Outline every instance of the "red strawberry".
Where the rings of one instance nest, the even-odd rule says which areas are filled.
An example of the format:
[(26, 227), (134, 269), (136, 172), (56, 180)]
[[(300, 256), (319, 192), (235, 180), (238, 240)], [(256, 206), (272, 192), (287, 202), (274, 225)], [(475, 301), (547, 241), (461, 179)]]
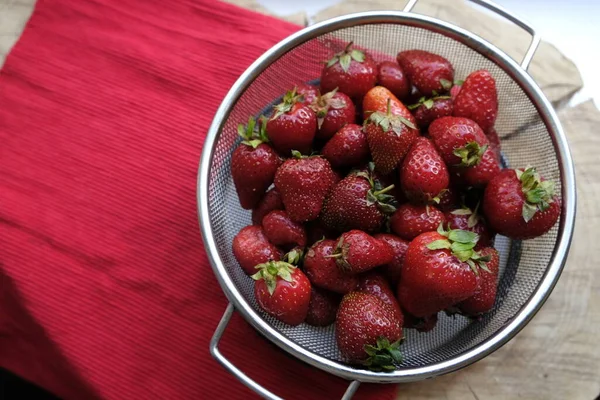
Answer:
[(307, 236), (303, 225), (291, 220), (285, 211), (281, 210), (274, 210), (265, 216), (262, 221), (263, 230), (270, 242), (278, 246), (287, 247), (292, 247), (295, 245), (302, 247), (306, 246)]
[(357, 290), (358, 291), (372, 294), (378, 297), (392, 308), (395, 312), (399, 320), (403, 322), (403, 316), (393, 291), (387, 281), (381, 273), (372, 270), (361, 276)]
[(260, 265), (255, 268), (259, 271), (251, 277), (255, 280), (254, 290), (255, 298), (262, 309), (275, 318), (289, 325), (295, 326), (301, 324), (305, 319), (307, 315), (309, 306), (311, 291), (311, 286), (309, 281), (302, 271), (290, 264), (282, 261), (271, 261)]
[(497, 132), (495, 128), (491, 128), (487, 133), (487, 137), (489, 141), (490, 145), (490, 147), (493, 151), (496, 157), (499, 162), (502, 158), (501, 157), (501, 142)]
[(494, 152), (489, 146), (483, 154), (479, 163), (471, 167), (457, 170), (461, 177), (468, 186), (479, 187), (485, 187), (495, 176), (499, 174), (501, 170), (498, 161)]
[(356, 276), (344, 274), (338, 267), (336, 261), (332, 256), (336, 244), (335, 240), (325, 239), (314, 244), (306, 253), (303, 266), (305, 273), (314, 285), (337, 293), (344, 294), (349, 292), (355, 289), (358, 283), (358, 279)]
[(499, 256), (497, 251), (491, 247), (487, 247), (479, 252), (484, 256), (492, 258), (486, 264), (488, 271), (479, 270), (478, 287), (474, 295), (456, 305), (456, 307), (465, 315), (474, 316), (484, 313), (492, 309), (494, 305), (496, 297), (499, 266)]
[(331, 59), (327, 63), (322, 71), (320, 80), (321, 92), (329, 92), (337, 88), (340, 91), (355, 99), (360, 99), (375, 85), (377, 78), (377, 65), (369, 55), (358, 49), (352, 49), (352, 43), (349, 43), (343, 52), (338, 53)]
[(387, 215), (394, 212), (396, 208), (392, 205), (394, 197), (386, 193), (393, 189), (393, 185), (383, 189), (379, 180), (374, 179), (373, 174), (368, 172), (356, 172), (349, 175), (334, 186), (326, 200), (322, 217), (324, 225), (330, 229), (342, 232), (352, 229), (358, 229), (369, 232), (378, 231), (385, 221)]
[(408, 50), (400, 52), (397, 56), (397, 61), (403, 69), (412, 84), (425, 96), (431, 96), (434, 91), (438, 93), (446, 92), (451, 89), (454, 78), (454, 70), (450, 62), (446, 59), (438, 55), (421, 50)]
[(244, 228), (234, 237), (232, 247), (234, 256), (246, 274), (251, 275), (256, 272), (255, 268), (258, 264), (262, 264), (272, 260), (279, 261), (283, 254), (279, 249), (269, 242), (261, 227), (256, 225), (251, 225)]
[(465, 206), (446, 213), (445, 216), (449, 228), (474, 232), (479, 236), (479, 239), (476, 248), (477, 249), (491, 246), (494, 234), (491, 231), (483, 217), (477, 212), (477, 207), (474, 211)]
[(404, 313), (404, 321), (403, 328), (411, 328), (415, 329), (420, 332), (428, 332), (432, 330), (436, 326), (438, 319), (437, 313), (427, 317), (419, 318), (413, 316), (405, 312)]
[[(369, 146), (377, 171), (386, 176), (401, 163), (414, 141), (419, 137), (419, 132), (416, 127), (414, 118), (407, 109), (393, 94), (383, 87), (378, 86), (369, 91), (363, 100), (363, 111), (368, 117), (365, 122), (364, 128)], [(386, 102), (386, 109), (381, 110), (382, 101)]]
[(398, 297), (401, 307), (409, 313), (417, 317), (426, 317), (436, 313), (470, 297), (477, 291), (477, 274), (479, 269), (486, 269), (485, 263), (490, 259), (474, 250), (478, 237), (475, 233), (458, 230), (451, 230), (447, 232), (441, 230), (437, 232), (429, 232), (421, 234), (411, 242), (407, 251), (398, 290)]
[(389, 244), (392, 248), (394, 255), (393, 261), (379, 268), (395, 288), (400, 278), (402, 266), (404, 261), (405, 254), (409, 244), (409, 242), (395, 235), (384, 233), (374, 235), (374, 237)]
[(551, 229), (559, 218), (561, 211), (561, 200), (555, 193), (555, 184), (540, 177), (535, 168), (528, 167), (524, 170), (520, 169), (516, 170), (510, 169), (503, 170), (490, 181), (485, 190), (483, 204), (484, 213), (491, 228), (500, 234), (515, 239), (530, 239), (542, 235)]
[(481, 128), (472, 120), (465, 118), (447, 116), (436, 120), (431, 124), (428, 131), (431, 139), (445, 162), (448, 166), (471, 167), (479, 163), (484, 153), (488, 146), (488, 140)]
[(470, 74), (465, 80), (459, 93), (456, 97), (454, 104), (454, 116), (470, 118), (478, 124), (484, 132), (488, 132), (494, 125), (498, 112), (498, 97), (494, 78), (491, 75), (487, 70), (478, 70)]
[(275, 106), (273, 116), (268, 120), (266, 128), (270, 139), (275, 149), (282, 155), (286, 157), (290, 156), (292, 150), (296, 150), (303, 154), (307, 154), (311, 152), (312, 143), (316, 133), (317, 127), (317, 118), (314, 112), (309, 106), (305, 105), (301, 102), (301, 96), (297, 95), (295, 87), (294, 90), (287, 92), (283, 98), (283, 102)]
[(358, 230), (352, 230), (342, 234), (339, 239), (332, 257), (335, 258), (338, 266), (343, 272), (353, 274), (361, 273), (381, 265), (389, 264), (394, 258), (394, 253), (390, 245), (373, 237), (362, 231)]
[(267, 144), (268, 140), (265, 130), (265, 124), (264, 119), (261, 119), (260, 129), (255, 130), (256, 124), (256, 120), (250, 116), (247, 127), (241, 124), (238, 127), (238, 132), (244, 140), (236, 149), (233, 153), (231, 164), (231, 173), (242, 208), (247, 209), (252, 209), (260, 200), (265, 192), (272, 183), (277, 169), (282, 162), (276, 152)]
[(458, 207), (460, 203), (456, 188), (452, 186), (449, 186), (448, 189), (439, 195), (439, 201), (436, 205), (439, 210), (445, 212), (453, 210)]
[(345, 94), (336, 89), (316, 98), (311, 106), (317, 116), (317, 122), (318, 128), (316, 136), (319, 139), (329, 140), (333, 135), (345, 125), (355, 123), (356, 113), (355, 107), (351, 99)]
[(449, 173), (441, 157), (429, 139), (423, 137), (419, 137), (412, 146), (403, 162), (400, 172), (400, 181), (403, 190), (408, 199), (414, 202), (424, 203), (439, 200), (440, 193), (448, 188), (450, 178)]
[(362, 365), (376, 371), (384, 370), (389, 371), (394, 370), (396, 365), (401, 362), (402, 356), (399, 350), (400, 342), (403, 337), (402, 328), (402, 322), (392, 308), (378, 297), (372, 294), (361, 292), (352, 292), (343, 297), (338, 310), (335, 327), (337, 345), (342, 355), (349, 363)]
[(377, 80), (378, 84), (388, 89), (399, 99), (405, 99), (410, 95), (412, 87), (406, 75), (400, 66), (396, 62), (388, 61), (384, 61), (378, 64), (378, 76)]
[(296, 84), (296, 93), (300, 96), (302, 96), (301, 102), (305, 105), (311, 105), (319, 95), (319, 89), (315, 86), (303, 83)]
[(276, 188), (272, 188), (265, 193), (265, 194), (253, 210), (252, 213), (252, 220), (253, 224), (258, 225), (262, 225), (262, 218), (270, 212), (274, 210), (280, 210), (284, 209), (283, 203), (280, 195)]
[(392, 216), (390, 220), (390, 227), (393, 232), (402, 238), (409, 241), (421, 234), (425, 232), (434, 231), (443, 223), (445, 223), (446, 219), (443, 213), (433, 206), (425, 205), (402, 204)]
[(293, 152), (294, 157), (285, 161), (277, 171), (274, 182), (275, 186), (279, 191), (286, 210), (292, 220), (302, 222), (313, 220), (319, 216), (325, 199), (337, 179), (327, 160), (318, 156), (306, 157), (301, 155), (297, 152)]
[(340, 301), (339, 295), (312, 286), (311, 295), (308, 312), (305, 322), (310, 325), (315, 326), (327, 326), (335, 322), (337, 312)]
[(368, 160), (370, 153), (366, 135), (360, 126), (355, 124), (347, 124), (338, 131), (324, 146), (321, 153), (330, 163), (335, 168), (340, 168), (356, 166), (362, 164)]
[(456, 84), (456, 82), (452, 87), (450, 91), (450, 95), (453, 102), (456, 98), (458, 94), (459, 94), (462, 87), (462, 83), (464, 82), (460, 82), (460, 84)]
[(309, 246), (325, 238), (330, 239), (336, 239), (338, 234), (324, 226), (321, 218), (317, 218), (319, 219), (309, 222), (305, 223), (305, 228), (307, 232), (307, 242)]
[(449, 96), (436, 96), (432, 98), (421, 97), (417, 103), (407, 107), (413, 111), (417, 124), (421, 129), (425, 129), (434, 121), (440, 118), (452, 115), (453, 107), (452, 101)]

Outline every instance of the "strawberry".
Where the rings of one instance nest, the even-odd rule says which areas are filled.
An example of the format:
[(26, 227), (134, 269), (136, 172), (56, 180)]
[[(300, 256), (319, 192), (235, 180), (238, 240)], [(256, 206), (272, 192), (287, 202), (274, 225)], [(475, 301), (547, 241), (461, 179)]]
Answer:
[(336, 319), (335, 330), (337, 345), (342, 355), (349, 363), (362, 365), (374, 371), (392, 371), (402, 360), (402, 356), (399, 350), (400, 342), (403, 337), (402, 322), (392, 308), (378, 297), (370, 293), (358, 292), (353, 292), (344, 296), (339, 307)]
[(342, 52), (336, 54), (327, 63), (323, 69), (321, 75), (320, 86), (323, 93), (332, 91), (336, 88), (354, 99), (360, 100), (375, 84), (377, 79), (377, 65), (369, 55), (360, 50), (352, 48), (352, 42), (350, 42)]
[(378, 297), (392, 308), (400, 321), (403, 321), (403, 317), (402, 312), (394, 294), (389, 284), (382, 274), (373, 270), (361, 275), (357, 291), (373, 294)]
[(498, 134), (495, 128), (491, 128), (487, 133), (487, 137), (489, 141), (490, 145), (490, 147), (493, 151), (498, 161), (502, 160), (501, 153), (501, 142)]
[(352, 230), (342, 234), (339, 238), (333, 253), (330, 257), (335, 258), (337, 264), (341, 271), (351, 274), (361, 273), (369, 270), (381, 265), (389, 264), (394, 258), (394, 253), (391, 246), (386, 242), (377, 239), (360, 230)]
[(332, 256), (336, 243), (334, 240), (324, 239), (313, 244), (304, 257), (304, 261), (303, 268), (310, 281), (316, 286), (325, 289), (338, 293), (343, 294), (347, 293), (355, 289), (358, 284), (358, 278), (352, 275), (348, 275), (344, 273), (339, 269), (335, 260)]
[(251, 275), (255, 273), (255, 266), (270, 261), (279, 261), (283, 254), (279, 249), (269, 242), (261, 227), (257, 225), (251, 225), (240, 230), (233, 239), (232, 248), (234, 256), (246, 274)]
[(311, 245), (325, 238), (330, 239), (337, 239), (337, 233), (325, 227), (323, 223), (321, 217), (316, 220), (305, 223), (305, 227), (307, 234), (307, 244)]
[(311, 288), (311, 296), (308, 311), (305, 322), (310, 325), (324, 327), (332, 324), (335, 320), (340, 301), (339, 295), (314, 287)]
[(428, 131), (431, 139), (445, 162), (449, 166), (455, 166), (464, 168), (471, 167), (479, 163), (489, 144), (488, 140), (481, 128), (473, 121), (467, 118), (447, 116), (436, 120), (431, 124)]
[(460, 83), (455, 82), (450, 91), (450, 95), (453, 102), (454, 102), (462, 87), (463, 81), (458, 82)]
[(262, 309), (275, 318), (289, 325), (295, 326), (301, 324), (306, 318), (308, 311), (311, 293), (311, 286), (309, 281), (302, 271), (296, 267), (288, 263), (281, 261), (271, 261), (266, 263), (256, 266), (257, 271), (251, 278), (255, 280), (254, 289), (255, 298)]
[(384, 233), (380, 233), (373, 236), (377, 239), (384, 241), (390, 245), (394, 254), (393, 260), (389, 263), (380, 267), (380, 269), (389, 281), (395, 288), (399, 280), (405, 255), (409, 242), (395, 235)]
[(483, 202), (484, 213), (491, 228), (500, 234), (515, 239), (530, 239), (542, 235), (551, 229), (559, 218), (561, 211), (561, 200), (555, 193), (555, 182), (545, 180), (539, 175), (534, 167), (527, 168), (514, 170), (510, 169), (503, 170), (490, 181), (485, 190)]
[(415, 329), (420, 332), (428, 332), (432, 330), (436, 326), (438, 319), (437, 313), (427, 317), (419, 318), (413, 316), (405, 312), (404, 313), (404, 321), (403, 328), (411, 328)]
[(445, 213), (445, 218), (448, 224), (447, 226), (451, 229), (455, 229), (469, 231), (476, 233), (479, 237), (476, 249), (492, 246), (494, 234), (492, 233), (485, 220), (478, 212), (478, 208), (472, 211), (469, 207), (465, 206), (464, 207), (455, 209), (455, 210)]
[(322, 218), (324, 225), (330, 229), (343, 232), (352, 229), (357, 229), (369, 232), (379, 231), (387, 216), (395, 211), (393, 195), (385, 194), (393, 189), (393, 185), (383, 188), (379, 180), (374, 179), (373, 174), (361, 171), (352, 173), (335, 185), (326, 200)]
[[(386, 176), (401, 163), (414, 141), (419, 137), (419, 132), (416, 127), (414, 118), (403, 104), (390, 92), (386, 89), (378, 86), (369, 91), (363, 100), (363, 112), (369, 117), (365, 120), (364, 128), (369, 146), (377, 171)], [(385, 99), (386, 109), (381, 112), (381, 102)]]
[(463, 180), (468, 186), (477, 187), (485, 187), (493, 177), (499, 174), (501, 170), (498, 161), (494, 152), (490, 147), (487, 147), (481, 158), (480, 162), (474, 166), (462, 169), (458, 168), (457, 170)]
[(311, 152), (312, 143), (316, 133), (317, 127), (317, 118), (314, 112), (309, 106), (305, 105), (301, 102), (301, 96), (297, 95), (296, 88), (285, 94), (282, 102), (274, 107), (274, 113), (268, 121), (266, 128), (270, 139), (274, 147), (282, 156), (289, 157), (292, 150), (296, 150), (303, 154), (307, 154)]
[(317, 123), (318, 129), (316, 135), (318, 139), (328, 140), (340, 129), (345, 125), (355, 123), (356, 113), (355, 107), (350, 97), (336, 89), (318, 97), (314, 100), (311, 106), (317, 117)]
[(478, 238), (475, 233), (461, 230), (445, 231), (439, 228), (437, 232), (427, 232), (420, 235), (411, 242), (406, 253), (402, 274), (397, 293), (401, 307), (409, 313), (417, 317), (426, 317), (436, 313), (470, 297), (476, 292), (478, 282), (477, 277), (480, 269), (487, 269), (486, 264), (491, 258), (474, 251)]
[(424, 205), (414, 205), (406, 203), (400, 206), (390, 219), (390, 227), (393, 232), (405, 240), (412, 240), (419, 235), (425, 232), (435, 231), (440, 224), (445, 223), (446, 219), (443, 213), (434, 206)]
[(431, 96), (433, 92), (442, 93), (450, 90), (454, 79), (454, 69), (450, 62), (446, 59), (438, 55), (421, 50), (409, 50), (398, 53), (397, 60), (413, 85), (425, 96)]
[(435, 206), (441, 211), (446, 212), (451, 211), (457, 208), (460, 203), (457, 189), (451, 185), (447, 190), (443, 191), (439, 196), (439, 201)]
[(316, 99), (319, 95), (319, 91), (317, 87), (304, 83), (300, 83), (296, 85), (296, 92), (299, 96), (303, 97), (299, 100), (305, 105), (311, 105)]
[(384, 61), (378, 64), (378, 73), (377, 80), (378, 84), (388, 89), (399, 99), (405, 99), (410, 95), (412, 87), (406, 75), (400, 66), (396, 62), (388, 61)]
[(421, 97), (417, 103), (408, 106), (409, 110), (414, 110), (413, 113), (418, 126), (422, 129), (426, 129), (434, 120), (444, 117), (452, 115), (453, 108), (453, 104), (450, 96), (436, 96), (432, 98)]
[(490, 260), (486, 264), (488, 271), (480, 271), (478, 278), (478, 286), (476, 292), (470, 297), (455, 306), (465, 315), (472, 316), (484, 313), (492, 309), (494, 305), (496, 296), (499, 267), (499, 256), (497, 251), (489, 246), (480, 251), (481, 255), (490, 257)]
[(407, 198), (411, 201), (420, 203), (439, 202), (439, 197), (440, 193), (448, 188), (450, 178), (449, 173), (440, 155), (430, 140), (424, 137), (419, 137), (411, 147), (402, 164), (400, 171), (400, 180), (402, 188)]
[(325, 199), (337, 179), (327, 159), (317, 156), (306, 157), (293, 150), (293, 158), (286, 160), (277, 171), (274, 181), (275, 186), (280, 193), (285, 209), (292, 220), (299, 222), (314, 220), (319, 216)]
[(238, 127), (238, 133), (244, 140), (236, 149), (232, 154), (231, 167), (232, 176), (234, 183), (242, 208), (247, 209), (252, 209), (260, 200), (265, 192), (272, 183), (277, 169), (282, 162), (276, 152), (267, 144), (268, 140), (265, 130), (265, 121), (261, 117), (260, 128), (256, 129), (256, 120), (252, 117), (250, 117), (247, 125), (240, 124)]
[(281, 196), (276, 188), (272, 188), (266, 192), (259, 202), (252, 211), (252, 221), (254, 225), (261, 225), (263, 217), (273, 210), (280, 210), (284, 209), (283, 203), (281, 200)]
[(360, 126), (355, 124), (347, 124), (338, 131), (324, 146), (321, 153), (330, 163), (335, 168), (340, 168), (356, 166), (361, 164), (367, 161), (370, 155), (368, 142), (365, 134)]
[(270, 242), (283, 248), (296, 246), (305, 247), (307, 240), (307, 236), (303, 225), (291, 220), (285, 211), (281, 210), (273, 210), (263, 218), (262, 223), (263, 230)]
[(463, 83), (460, 91), (456, 97), (454, 104), (453, 116), (470, 118), (478, 124), (484, 132), (488, 132), (494, 125), (498, 112), (498, 97), (494, 78), (491, 75), (487, 70), (478, 70), (470, 74)]

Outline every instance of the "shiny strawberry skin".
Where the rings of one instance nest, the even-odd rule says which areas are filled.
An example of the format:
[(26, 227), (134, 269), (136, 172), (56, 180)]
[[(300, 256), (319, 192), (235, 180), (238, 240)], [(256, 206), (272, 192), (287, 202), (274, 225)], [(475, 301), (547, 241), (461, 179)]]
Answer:
[(464, 147), (471, 142), (475, 142), (481, 146), (488, 144), (488, 140), (481, 128), (473, 121), (467, 118), (447, 116), (436, 120), (429, 126), (428, 131), (431, 139), (434, 144), (447, 165), (452, 166), (457, 165), (461, 163), (461, 158), (454, 154), (454, 150)]
[(416, 317), (428, 317), (472, 296), (477, 288), (477, 277), (466, 262), (460, 262), (448, 249), (428, 250), (427, 245), (437, 240), (442, 240), (446, 238), (436, 232), (428, 232), (420, 235), (411, 242), (406, 253), (401, 279), (397, 291), (399, 303), (404, 310)]
[(381, 233), (374, 235), (374, 237), (389, 244), (391, 246), (394, 256), (393, 260), (389, 263), (380, 267), (379, 268), (393, 286), (395, 288), (400, 278), (402, 266), (404, 262), (404, 259), (409, 242), (393, 234)]
[(525, 202), (525, 196), (522, 191), (521, 184), (513, 169), (505, 169), (493, 178), (486, 187), (483, 200), (483, 209), (487, 222), (493, 230), (502, 235), (515, 239), (530, 239), (542, 235), (551, 229), (557, 221), (561, 212), (561, 201), (559, 197), (555, 197), (549, 208), (544, 211), (538, 211), (529, 222), (525, 222), (522, 215), (522, 209)]
[(402, 100), (406, 98), (410, 95), (412, 87), (406, 75), (400, 66), (396, 62), (390, 61), (384, 61), (378, 64), (378, 76), (377, 81), (378, 85), (385, 87), (393, 93), (398, 99)]
[(336, 241), (328, 239), (315, 243), (306, 253), (303, 266), (305, 272), (312, 284), (318, 287), (338, 293), (345, 294), (355, 289), (358, 284), (358, 279), (356, 276), (344, 274), (338, 267), (335, 259), (330, 257), (333, 253), (336, 245)]
[(323, 206), (323, 202), (336, 181), (336, 177), (328, 161), (321, 157), (316, 156), (300, 159), (292, 158), (285, 161), (279, 168), (276, 173), (274, 183), (281, 195), (282, 200), (286, 210), (291, 219), (298, 222), (310, 221), (316, 219), (319, 215)]
[(366, 135), (360, 126), (355, 124), (347, 124), (338, 131), (324, 146), (321, 153), (330, 163), (335, 168), (344, 168), (357, 166), (366, 162), (369, 158), (370, 153)]
[(434, 121), (440, 118), (452, 115), (453, 109), (453, 104), (451, 99), (434, 99), (431, 108), (427, 108), (424, 104), (420, 106), (414, 111), (414, 115), (418, 125), (420, 129), (425, 129)]
[(490, 311), (493, 307), (495, 303), (498, 282), (499, 264), (499, 254), (494, 248), (488, 247), (479, 251), (483, 256), (491, 255), (491, 260), (485, 264), (490, 272), (485, 271), (480, 269), (478, 277), (478, 286), (474, 295), (457, 304), (458, 309), (465, 315), (474, 316)]
[(262, 309), (272, 316), (289, 325), (295, 326), (301, 324), (305, 319), (307, 315), (310, 301), (311, 289), (310, 282), (301, 270), (296, 268), (292, 273), (292, 283), (278, 277), (274, 293), (271, 295), (264, 280), (259, 280), (255, 281), (254, 292), (256, 300)]
[(377, 231), (381, 227), (385, 220), (385, 215), (378, 207), (375, 203), (369, 204), (367, 198), (367, 194), (372, 187), (368, 180), (364, 177), (353, 175), (349, 175), (334, 186), (326, 200), (322, 217), (324, 225), (331, 230), (336, 230), (342, 232), (352, 229), (357, 229), (368, 232), (372, 232)]
[(338, 267), (343, 271), (350, 274), (356, 274), (364, 272), (379, 266), (389, 264), (394, 258), (394, 253), (391, 247), (387, 242), (381, 241), (360, 230), (352, 230), (342, 234), (338, 240), (335, 252), (341, 256), (336, 259)]
[[(326, 112), (321, 124), (317, 131), (316, 135), (317, 139), (328, 140), (345, 125), (350, 124), (354, 124), (356, 121), (356, 110), (354, 104), (349, 96), (339, 91), (332, 96), (331, 104)], [(317, 118), (320, 118), (317, 110)]]
[(365, 350), (366, 345), (375, 345), (378, 339), (383, 337), (394, 343), (403, 337), (402, 325), (393, 309), (376, 296), (368, 293), (358, 292), (353, 292), (344, 296), (338, 310), (335, 327), (336, 339), (340, 351), (345, 360), (351, 363), (360, 363), (369, 357)]
[(378, 297), (392, 308), (397, 315), (399, 321), (403, 324), (403, 315), (394, 293), (385, 277), (379, 272), (372, 270), (360, 276), (360, 279), (357, 291), (373, 294)]
[(276, 246), (269, 242), (261, 227), (257, 225), (251, 225), (244, 228), (234, 237), (232, 245), (233, 254), (243, 270), (248, 276), (256, 273), (255, 266), (270, 261), (279, 261), (283, 255), (282, 251), (277, 248)]
[(456, 97), (454, 105), (454, 116), (470, 118), (478, 124), (484, 132), (488, 132), (493, 127), (498, 114), (498, 98), (497, 91), (494, 79), (488, 71), (484, 70), (478, 70), (470, 74), (465, 80), (459, 93)]
[(231, 166), (231, 173), (242, 208), (247, 209), (251, 209), (257, 205), (265, 192), (272, 183), (276, 172), (281, 163), (281, 159), (273, 149), (268, 144), (262, 143), (255, 148), (245, 144), (240, 144), (236, 149), (232, 155)]
[(494, 177), (500, 173), (501, 169), (495, 154), (492, 148), (490, 146), (484, 153), (480, 161), (477, 165), (463, 169), (458, 171), (464, 181), (468, 186), (479, 187), (485, 187)]
[(252, 211), (252, 221), (254, 225), (261, 225), (263, 220), (264, 216), (274, 210), (283, 210), (284, 206), (279, 193), (277, 189), (273, 187), (267, 191), (256, 206)]
[(339, 62), (329, 67), (325, 66), (322, 71), (320, 83), (321, 93), (329, 92), (337, 88), (341, 92), (346, 94), (350, 97), (357, 100), (361, 99), (376, 83), (377, 77), (377, 66), (374, 60), (367, 54), (365, 54), (365, 59), (362, 63), (354, 60), (351, 61), (347, 72), (345, 72)]
[(430, 202), (444, 190), (448, 188), (450, 177), (446, 166), (441, 157), (429, 139), (420, 136), (413, 144), (403, 162), (400, 172), (400, 181), (404, 192), (408, 199), (416, 203), (425, 203)]
[(363, 115), (365, 119), (374, 112), (380, 112), (385, 113), (387, 109), (388, 98), (390, 102), (391, 113), (405, 118), (416, 125), (416, 121), (410, 111), (403, 102), (398, 99), (390, 90), (382, 86), (375, 86), (367, 92), (362, 101), (362, 105)]
[(445, 223), (446, 219), (443, 213), (434, 206), (415, 205), (409, 204), (402, 204), (392, 216), (390, 220), (390, 227), (393, 232), (402, 238), (409, 241), (423, 233), (436, 230), (441, 223)]
[(303, 154), (309, 154), (311, 150), (313, 140), (317, 130), (317, 118), (313, 110), (309, 107), (298, 102), (293, 105), (291, 110), (278, 116), (274, 116), (269, 119), (266, 127), (268, 136), (273, 146), (279, 154), (285, 157), (289, 157), (292, 150), (296, 150)]
[(491, 128), (487, 133), (487, 137), (489, 141), (491, 149), (492, 149), (498, 161), (501, 161), (501, 142), (498, 134), (495, 128)]
[(421, 50), (408, 50), (400, 52), (397, 56), (397, 61), (407, 75), (411, 83), (425, 96), (431, 96), (433, 92), (442, 93), (447, 91), (451, 88), (445, 89), (440, 80), (445, 80), (452, 84), (454, 77), (454, 71), (453, 67), (449, 61), (441, 56)]
[(311, 290), (311, 297), (307, 316), (305, 322), (310, 325), (323, 327), (330, 325), (335, 322), (336, 316), (340, 301), (341, 300), (339, 295), (313, 286)]
[(475, 248), (480, 249), (491, 246), (495, 235), (491, 230), (482, 216), (478, 216), (476, 224), (469, 228), (469, 221), (470, 215), (463, 215), (453, 214), (452, 211), (445, 213), (445, 218), (450, 229), (456, 229), (474, 232), (479, 235), (479, 240)]
[(319, 89), (315, 86), (304, 83), (300, 83), (296, 85), (296, 90), (297, 94), (302, 96), (302, 104), (307, 105), (312, 104), (319, 94)]
[(265, 216), (262, 221), (263, 230), (270, 242), (280, 247), (287, 248), (296, 246), (305, 247), (307, 240), (307, 236), (303, 225), (291, 220), (285, 211), (281, 210), (274, 210)]

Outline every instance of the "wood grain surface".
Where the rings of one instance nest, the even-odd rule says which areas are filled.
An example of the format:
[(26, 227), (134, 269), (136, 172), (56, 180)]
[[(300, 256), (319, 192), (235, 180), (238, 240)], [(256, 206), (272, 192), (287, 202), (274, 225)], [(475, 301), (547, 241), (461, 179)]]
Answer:
[[(600, 210), (596, 199), (600, 198), (600, 113), (590, 101), (573, 108), (566, 107), (567, 101), (582, 85), (581, 77), (575, 65), (550, 44), (543, 42), (535, 57), (530, 70), (531, 74), (560, 111), (559, 115), (568, 137), (576, 167), (578, 190), (578, 210), (574, 241), (565, 270), (551, 297), (531, 323), (508, 344), (485, 359), (458, 372), (427, 381), (400, 385), (398, 399), (415, 400), (446, 399), (450, 400), (521, 399), (594, 400), (600, 393), (600, 265), (596, 258), (600, 250), (600, 242), (596, 235), (600, 221)], [(517, 59), (525, 53), (529, 35), (513, 25), (485, 14), (460, 0), (421, 0), (414, 11), (451, 22), (477, 33)], [(5, 56), (18, 38), (33, 9), (35, 0), (0, 0), (0, 67)], [(314, 16), (313, 20), (317, 21), (351, 12), (382, 9), (402, 9), (404, 1), (376, 0), (346, 0)], [(254, 0), (226, 0), (263, 13), (269, 13)], [(307, 21), (306, 15), (301, 13), (285, 17), (290, 21), (303, 24)]]

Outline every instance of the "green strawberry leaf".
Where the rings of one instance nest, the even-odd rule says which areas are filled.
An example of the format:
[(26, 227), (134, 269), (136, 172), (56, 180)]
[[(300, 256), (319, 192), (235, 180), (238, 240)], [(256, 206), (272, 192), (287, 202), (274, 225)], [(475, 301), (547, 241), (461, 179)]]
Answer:
[(473, 232), (462, 230), (450, 230), (448, 238), (452, 241), (453, 241), (466, 244), (473, 242), (477, 242), (479, 238), (477, 234)]
[(401, 116), (397, 116), (398, 119), (405, 125), (412, 129), (417, 129), (415, 125), (412, 122), (405, 118)]
[(464, 84), (464, 80), (455, 80), (454, 83), (454, 85), (461, 86)]
[(434, 104), (434, 100), (432, 99), (428, 99), (424, 101), (423, 104), (427, 109), (431, 109), (432, 108)]
[(335, 56), (329, 60), (326, 65), (327, 67), (328, 68), (334, 65), (339, 61), (339, 57), (337, 56)]
[(345, 54), (340, 57), (340, 64), (343, 70), (343, 71), (347, 73), (349, 69), (351, 61), (352, 60), (350, 55), (349, 54)]
[(426, 246), (429, 250), (450, 249), (451, 249), (451, 244), (448, 240), (440, 239), (441, 240), (436, 240), (430, 243)]
[(461, 209), (457, 209), (451, 212), (451, 214), (456, 215), (471, 215), (473, 214), (471, 210), (468, 208), (463, 208)]
[(440, 79), (440, 83), (445, 90), (450, 90), (452, 86), (452, 82), (448, 80), (444, 79)]
[(358, 62), (364, 62), (365, 58), (365, 54), (362, 51), (354, 49), (355, 50), (352, 50), (350, 54), (352, 58), (353, 59)]
[(523, 205), (522, 210), (522, 216), (526, 223), (530, 221), (534, 216), (537, 211), (537, 207), (533, 205), (529, 204), (525, 202)]

